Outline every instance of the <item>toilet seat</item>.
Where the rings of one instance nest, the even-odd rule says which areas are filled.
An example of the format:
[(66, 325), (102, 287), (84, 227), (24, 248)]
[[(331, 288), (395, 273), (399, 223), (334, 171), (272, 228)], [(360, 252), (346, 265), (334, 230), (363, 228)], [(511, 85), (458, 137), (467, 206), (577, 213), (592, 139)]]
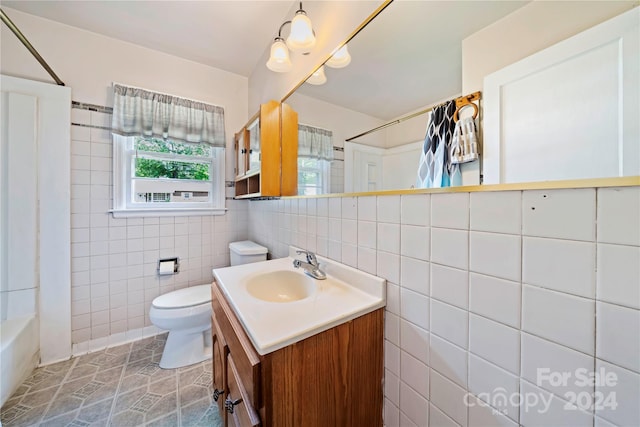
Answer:
[(206, 284), (181, 289), (164, 294), (157, 297), (152, 301), (152, 306), (158, 309), (163, 309), (168, 310), (186, 308), (211, 303), (211, 292), (210, 285)]

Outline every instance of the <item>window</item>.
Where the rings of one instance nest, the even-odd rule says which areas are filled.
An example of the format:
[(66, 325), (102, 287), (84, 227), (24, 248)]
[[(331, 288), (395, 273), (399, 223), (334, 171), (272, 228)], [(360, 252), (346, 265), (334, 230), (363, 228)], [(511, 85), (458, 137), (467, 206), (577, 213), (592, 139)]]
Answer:
[(112, 118), (114, 191), (112, 212), (115, 217), (135, 216), (190, 215), (200, 215), (204, 213), (224, 214), (224, 150), (225, 144), (224, 121), (224, 108), (210, 104), (114, 83), (114, 105)]
[(152, 213), (156, 215), (170, 211), (172, 216), (179, 212), (201, 214), (205, 211), (223, 210), (224, 203), (222, 166), (224, 162), (223, 149), (203, 144), (193, 144), (158, 138), (125, 137), (114, 134), (114, 216), (123, 216), (142, 215)]
[(301, 124), (298, 127), (298, 195), (315, 195), (330, 193), (330, 178), (331, 162), (333, 155), (332, 132), (328, 130)]
[(330, 176), (330, 161), (308, 158), (298, 158), (298, 195), (315, 195), (324, 194), (329, 192), (330, 184), (329, 176)]

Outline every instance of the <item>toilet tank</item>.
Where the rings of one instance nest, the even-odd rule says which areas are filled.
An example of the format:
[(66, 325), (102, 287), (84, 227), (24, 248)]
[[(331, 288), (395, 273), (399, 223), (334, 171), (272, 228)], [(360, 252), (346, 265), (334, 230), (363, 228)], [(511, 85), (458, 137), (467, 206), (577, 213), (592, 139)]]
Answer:
[(268, 249), (267, 248), (257, 244), (252, 241), (247, 240), (234, 242), (229, 244), (230, 252), (230, 261), (232, 266), (256, 262), (265, 261), (267, 256)]

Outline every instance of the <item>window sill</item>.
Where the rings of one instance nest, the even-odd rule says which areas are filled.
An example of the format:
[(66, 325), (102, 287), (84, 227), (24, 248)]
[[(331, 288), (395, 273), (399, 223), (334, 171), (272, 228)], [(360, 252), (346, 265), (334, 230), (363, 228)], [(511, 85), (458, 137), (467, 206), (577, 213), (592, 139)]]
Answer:
[(224, 215), (228, 209), (224, 208), (165, 208), (161, 209), (146, 208), (142, 209), (113, 209), (109, 211), (116, 218), (143, 217), (157, 217), (180, 216), (192, 216), (215, 215)]

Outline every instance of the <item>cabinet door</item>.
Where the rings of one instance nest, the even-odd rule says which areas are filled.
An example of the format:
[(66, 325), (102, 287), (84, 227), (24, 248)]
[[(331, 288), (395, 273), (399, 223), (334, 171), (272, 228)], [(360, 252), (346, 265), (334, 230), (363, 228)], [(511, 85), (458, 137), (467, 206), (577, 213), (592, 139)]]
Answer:
[(226, 397), (225, 393), (226, 387), (226, 367), (225, 365), (228, 348), (220, 330), (219, 326), (214, 316), (212, 316), (212, 338), (213, 350), (212, 361), (213, 393), (214, 399), (217, 403), (221, 414), (224, 409), (224, 402)]
[(227, 357), (228, 376), (227, 379), (228, 381), (227, 396), (225, 400), (225, 406), (227, 422), (228, 427), (251, 427), (260, 425), (260, 420), (257, 413), (248, 400), (246, 390), (239, 376), (231, 355), (230, 353)]
[(243, 176), (247, 171), (247, 131), (243, 129), (234, 135), (234, 140), (236, 160), (236, 176)]
[(253, 172), (260, 171), (261, 163), (261, 155), (260, 132), (260, 119), (258, 118), (247, 127), (248, 143), (248, 159), (249, 167), (248, 172)]

